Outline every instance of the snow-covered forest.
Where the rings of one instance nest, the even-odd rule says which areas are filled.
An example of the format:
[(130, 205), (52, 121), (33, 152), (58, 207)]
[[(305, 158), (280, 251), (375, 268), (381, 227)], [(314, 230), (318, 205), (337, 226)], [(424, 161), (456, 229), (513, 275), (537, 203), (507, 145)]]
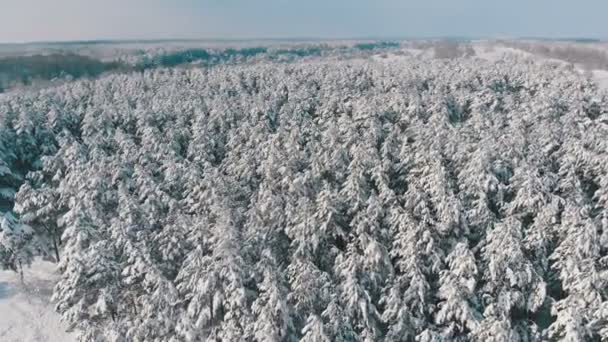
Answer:
[(489, 61), (480, 58), (426, 59), (402, 55), (391, 58), (315, 58), (293, 63), (271, 60), (201, 67), (160, 67), (75, 81), (39, 90), (7, 93), (0, 97), (0, 210), (4, 212), (0, 230), (0, 263), (19, 273), (38, 255), (58, 263), (60, 278), (51, 295), (55, 309), (80, 341), (284, 341), (288, 342), (373, 341), (608, 341), (608, 94), (575, 68), (518, 57)]

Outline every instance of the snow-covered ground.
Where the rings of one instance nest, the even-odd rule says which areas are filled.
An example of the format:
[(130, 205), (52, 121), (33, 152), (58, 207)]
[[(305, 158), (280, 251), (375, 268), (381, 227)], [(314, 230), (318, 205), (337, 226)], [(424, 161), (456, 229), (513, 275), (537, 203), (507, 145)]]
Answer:
[(74, 341), (73, 337), (65, 332), (66, 328), (60, 321), (58, 314), (54, 312), (50, 299), (53, 287), (57, 280), (58, 276), (55, 271), (56, 265), (52, 263), (40, 260), (36, 260), (31, 268), (25, 269), (24, 276), (25, 284), (21, 284), (18, 274), (10, 271), (0, 271), (0, 341), (5, 342), (67, 342)]
[[(567, 62), (559, 59), (550, 58), (533, 54), (519, 49), (494, 45), (490, 45), (483, 43), (475, 44), (473, 46), (476, 53), (476, 57), (490, 61), (496, 61), (509, 55), (513, 55), (526, 58), (530, 58), (541, 61), (567, 64), (571, 64)], [(600, 88), (608, 91), (608, 71), (604, 70), (592, 70), (591, 75), (593, 79), (598, 85)], [(575, 66), (581, 74), (586, 73), (584, 66), (576, 64)]]
[(601, 89), (608, 90), (608, 71), (604, 70), (594, 70), (593, 72), (593, 76), (596, 81)]
[(496, 61), (501, 59), (509, 55), (514, 55), (520, 57), (524, 57), (533, 58), (534, 55), (524, 51), (508, 47), (498, 46), (481, 43), (473, 45), (476, 57), (490, 61)]

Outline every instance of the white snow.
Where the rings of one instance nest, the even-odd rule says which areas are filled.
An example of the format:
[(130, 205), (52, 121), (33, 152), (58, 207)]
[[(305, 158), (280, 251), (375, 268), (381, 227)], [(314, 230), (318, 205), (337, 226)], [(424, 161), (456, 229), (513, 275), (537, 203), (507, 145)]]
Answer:
[(594, 79), (597, 83), (601, 89), (608, 90), (608, 71), (604, 70), (593, 70), (592, 74)]
[[(527, 58), (531, 58), (539, 61), (566, 64), (571, 64), (567, 62), (559, 59), (545, 57), (537, 55), (518, 49), (496, 45), (490, 45), (482, 43), (472, 45), (477, 57), (491, 62), (499, 60), (506, 56), (511, 55)], [(591, 73), (593, 79), (601, 89), (608, 90), (608, 71), (604, 70), (592, 70)], [(581, 65), (574, 65), (581, 74), (586, 73), (585, 68)]]
[(475, 57), (492, 62), (504, 59), (506, 57), (513, 56), (525, 59), (531, 59), (540, 62), (547, 62), (563, 64), (571, 64), (563, 60), (542, 56), (525, 51), (521, 49), (493, 44), (482, 43), (472, 45), (475, 52)]
[(57, 281), (56, 264), (36, 259), (31, 268), (24, 269), (24, 284), (20, 283), (19, 275), (11, 271), (0, 271), (0, 341), (5, 342), (69, 342), (74, 341), (74, 337), (65, 332), (66, 328), (64, 324), (60, 322), (59, 315), (53, 310), (53, 306), (50, 302), (53, 287)]

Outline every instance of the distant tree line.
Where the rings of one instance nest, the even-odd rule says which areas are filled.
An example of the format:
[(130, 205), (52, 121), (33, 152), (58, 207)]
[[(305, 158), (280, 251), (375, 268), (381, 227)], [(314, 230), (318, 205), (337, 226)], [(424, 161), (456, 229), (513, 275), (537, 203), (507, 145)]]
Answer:
[(0, 92), (5, 89), (20, 85), (27, 86), (39, 81), (46, 81), (56, 79), (63, 79), (67, 78), (76, 79), (84, 77), (95, 77), (105, 72), (121, 70), (126, 67), (118, 62), (103, 62), (97, 59), (86, 56), (74, 54), (65, 54), (55, 53), (47, 55), (15, 56), (0, 58)]
[(352, 46), (335, 46), (327, 44), (306, 45), (290, 47), (272, 48), (263, 47), (215, 49), (194, 48), (190, 49), (178, 49), (174, 51), (161, 51), (157, 53), (146, 54), (135, 63), (130, 64), (119, 60), (103, 61), (93, 57), (71, 53), (59, 53), (18, 56), (12, 56), (0, 58), (0, 93), (13, 88), (23, 86), (29, 86), (39, 83), (43, 84), (50, 81), (63, 81), (91, 77), (97, 77), (105, 73), (116, 72), (120, 73), (139, 72), (154, 68), (165, 67), (173, 67), (194, 64), (201, 66), (211, 66), (223, 64), (236, 64), (245, 62), (256, 58), (284, 62), (294, 62), (307, 57), (318, 57), (324, 55), (351, 53), (361, 53), (398, 48), (400, 44), (396, 42), (372, 42), (370, 43), (359, 43)]

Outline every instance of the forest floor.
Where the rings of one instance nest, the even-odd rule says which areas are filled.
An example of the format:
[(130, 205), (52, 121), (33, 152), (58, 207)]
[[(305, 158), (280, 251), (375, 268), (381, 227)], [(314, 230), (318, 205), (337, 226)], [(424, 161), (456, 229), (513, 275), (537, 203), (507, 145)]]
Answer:
[(31, 268), (24, 269), (24, 283), (22, 284), (17, 273), (10, 271), (0, 271), (0, 341), (7, 342), (69, 342), (74, 340), (72, 336), (65, 332), (66, 328), (59, 318), (58, 314), (53, 310), (53, 306), (50, 302), (53, 287), (57, 281), (56, 264), (36, 259)]

